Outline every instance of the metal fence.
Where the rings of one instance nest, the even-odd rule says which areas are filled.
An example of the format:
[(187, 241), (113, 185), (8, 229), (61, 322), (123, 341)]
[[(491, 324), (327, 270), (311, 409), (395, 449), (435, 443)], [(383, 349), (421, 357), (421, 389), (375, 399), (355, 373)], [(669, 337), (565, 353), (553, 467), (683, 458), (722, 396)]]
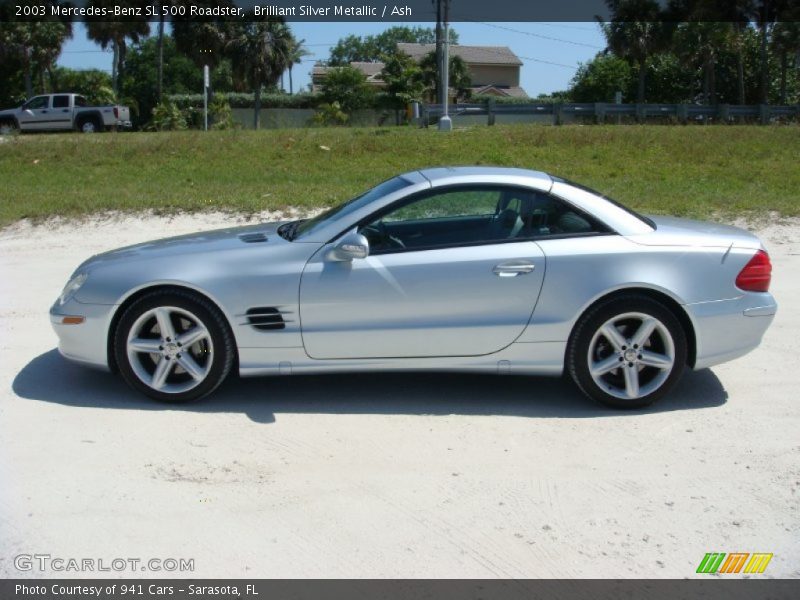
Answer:
[[(743, 122), (765, 124), (780, 120), (800, 120), (800, 105), (733, 105), (729, 104), (707, 105), (679, 104), (626, 104), (604, 103), (549, 103), (503, 104), (491, 101), (481, 104), (453, 104), (448, 107), (449, 115), (457, 119), (467, 117), (473, 122), (484, 116), (489, 127), (499, 120), (546, 122), (556, 125), (573, 122), (592, 123), (668, 122), (683, 123), (699, 122), (706, 123), (726, 123)], [(442, 104), (420, 105), (420, 120), (422, 124), (434, 123), (442, 114)]]

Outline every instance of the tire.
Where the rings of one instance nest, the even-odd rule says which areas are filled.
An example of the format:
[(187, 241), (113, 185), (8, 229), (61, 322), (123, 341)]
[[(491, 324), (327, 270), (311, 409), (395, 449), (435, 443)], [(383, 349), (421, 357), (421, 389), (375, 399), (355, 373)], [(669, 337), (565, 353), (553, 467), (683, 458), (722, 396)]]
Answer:
[(155, 290), (136, 300), (123, 313), (114, 332), (113, 344), (114, 354), (121, 375), (132, 388), (156, 400), (168, 402), (185, 402), (199, 399), (213, 392), (227, 377), (234, 362), (235, 347), (230, 327), (218, 308), (206, 299), (192, 292), (180, 290)]
[(19, 128), (15, 120), (4, 120), (0, 122), (0, 135), (11, 135), (15, 134), (19, 132)]
[(584, 394), (606, 406), (623, 409), (641, 408), (651, 404), (667, 394), (681, 376), (687, 359), (687, 338), (680, 322), (670, 309), (656, 300), (639, 294), (628, 294), (603, 301), (589, 309), (579, 320), (569, 341), (567, 352), (567, 367), (572, 378)]
[(95, 118), (88, 118), (81, 121), (78, 126), (79, 131), (86, 134), (99, 132), (103, 131), (103, 127), (99, 120)]

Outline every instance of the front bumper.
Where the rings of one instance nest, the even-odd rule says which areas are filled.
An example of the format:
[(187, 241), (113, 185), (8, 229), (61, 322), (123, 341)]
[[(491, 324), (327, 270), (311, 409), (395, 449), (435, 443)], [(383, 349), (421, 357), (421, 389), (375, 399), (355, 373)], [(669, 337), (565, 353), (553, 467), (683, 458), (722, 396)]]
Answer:
[[(62, 305), (57, 302), (50, 308), (50, 318), (51, 324), (59, 339), (58, 350), (66, 358), (74, 362), (101, 369), (109, 370), (108, 354), (108, 331), (116, 305), (85, 304), (72, 299)], [(71, 324), (65, 323), (65, 317), (83, 317), (83, 321), (78, 324)], [(75, 321), (78, 319), (67, 319), (67, 321)]]
[(770, 293), (745, 293), (741, 296), (733, 299), (685, 305), (694, 323), (697, 346), (695, 369), (702, 369), (738, 358), (750, 352), (759, 345), (764, 334), (772, 322), (777, 311), (777, 303)]

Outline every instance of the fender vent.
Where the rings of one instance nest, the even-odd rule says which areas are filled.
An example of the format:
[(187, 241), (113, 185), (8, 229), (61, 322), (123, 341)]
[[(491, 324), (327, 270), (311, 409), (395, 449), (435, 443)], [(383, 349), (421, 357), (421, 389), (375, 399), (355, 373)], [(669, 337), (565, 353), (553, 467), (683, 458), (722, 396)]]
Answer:
[(250, 233), (240, 234), (239, 237), (243, 242), (248, 243), (256, 243), (265, 242), (269, 239), (267, 237), (264, 233), (258, 232)]
[(250, 325), (259, 330), (276, 330), (285, 328), (285, 323), (281, 313), (276, 307), (258, 307), (247, 310), (246, 316)]

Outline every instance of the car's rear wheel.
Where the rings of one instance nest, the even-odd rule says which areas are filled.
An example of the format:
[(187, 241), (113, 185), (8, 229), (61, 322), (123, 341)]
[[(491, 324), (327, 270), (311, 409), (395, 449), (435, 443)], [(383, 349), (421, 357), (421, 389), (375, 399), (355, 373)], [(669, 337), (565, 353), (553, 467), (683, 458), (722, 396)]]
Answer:
[(687, 353), (686, 335), (679, 321), (668, 307), (654, 299), (636, 293), (610, 299), (595, 306), (582, 316), (575, 328), (567, 350), (567, 366), (572, 377), (580, 389), (588, 396), (606, 405), (617, 408), (639, 408), (651, 404), (666, 394), (679, 378), (686, 363)]
[(89, 118), (84, 120), (79, 123), (79, 128), (82, 133), (94, 133), (102, 131), (102, 125), (98, 119), (94, 118)]
[(225, 319), (214, 305), (197, 294), (174, 290), (156, 290), (138, 299), (126, 309), (119, 321), (114, 338), (115, 358), (121, 374), (128, 384), (137, 390), (157, 400), (179, 402), (194, 400), (209, 394), (221, 384), (231, 369), (235, 352), (232, 335)]

